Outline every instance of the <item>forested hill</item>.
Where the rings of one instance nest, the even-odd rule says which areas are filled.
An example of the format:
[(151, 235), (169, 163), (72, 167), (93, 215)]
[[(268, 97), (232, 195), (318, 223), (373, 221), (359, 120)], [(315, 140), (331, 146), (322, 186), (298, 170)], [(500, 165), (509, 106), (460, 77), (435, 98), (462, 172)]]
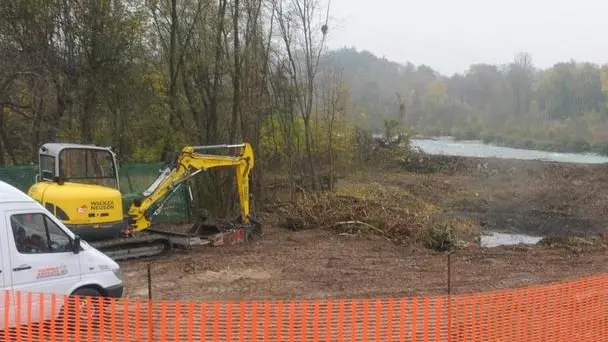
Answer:
[(384, 119), (403, 120), (406, 126), (418, 133), (431, 135), (450, 134), (463, 139), (482, 139), (486, 141), (521, 147), (569, 151), (592, 151), (608, 153), (607, 93), (608, 89), (608, 67), (583, 62), (565, 61), (543, 70), (533, 66), (533, 56), (524, 53), (516, 55), (511, 63), (504, 65), (474, 64), (465, 72), (451, 76), (442, 75), (426, 65), (417, 66), (406, 62), (402, 64), (377, 57), (370, 53), (352, 48), (345, 48), (328, 53), (331, 63), (341, 68), (350, 91), (349, 97), (353, 116), (363, 124), (367, 123), (376, 130), (382, 130)]

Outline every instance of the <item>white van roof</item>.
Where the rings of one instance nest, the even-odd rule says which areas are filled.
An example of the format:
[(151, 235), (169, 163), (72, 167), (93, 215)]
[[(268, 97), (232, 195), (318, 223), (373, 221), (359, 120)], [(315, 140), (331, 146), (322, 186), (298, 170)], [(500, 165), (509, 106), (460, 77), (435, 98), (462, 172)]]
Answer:
[(3, 181), (0, 181), (0, 203), (15, 202), (32, 202), (33, 199), (25, 193), (20, 190), (12, 185)]

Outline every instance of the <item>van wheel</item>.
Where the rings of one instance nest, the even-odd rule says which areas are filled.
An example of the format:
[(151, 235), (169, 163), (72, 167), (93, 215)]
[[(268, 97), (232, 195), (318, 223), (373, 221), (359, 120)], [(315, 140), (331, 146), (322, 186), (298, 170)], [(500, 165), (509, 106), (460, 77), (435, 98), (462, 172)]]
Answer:
[[(69, 297), (69, 303), (67, 308), (64, 307), (61, 313), (61, 320), (67, 320), (68, 329), (72, 331), (76, 329), (77, 319), (78, 321), (78, 326), (80, 331), (86, 332), (90, 326), (93, 330), (97, 330), (100, 322), (100, 304), (103, 305), (103, 294), (93, 288), (86, 287), (75, 290)], [(79, 306), (75, 306), (77, 302)]]

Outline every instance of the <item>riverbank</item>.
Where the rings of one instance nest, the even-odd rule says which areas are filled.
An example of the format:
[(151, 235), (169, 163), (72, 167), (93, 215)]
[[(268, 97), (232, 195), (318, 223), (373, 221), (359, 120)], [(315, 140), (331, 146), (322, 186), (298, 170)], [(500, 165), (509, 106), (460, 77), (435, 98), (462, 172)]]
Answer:
[(417, 196), (430, 201), (443, 210), (456, 216), (473, 219), (486, 230), (542, 236), (565, 236), (603, 233), (608, 214), (608, 189), (604, 186), (608, 181), (608, 164), (581, 164), (495, 158), (480, 158), (432, 155), (412, 155), (401, 163), (402, 172), (382, 174), (381, 179), (373, 182), (385, 185), (398, 184)]
[(608, 142), (590, 142), (584, 139), (580, 139), (564, 141), (541, 140), (532, 138), (521, 139), (515, 137), (489, 134), (481, 136), (482, 141), (487, 144), (493, 144), (499, 146), (510, 147), (524, 149), (533, 149), (551, 152), (576, 153), (594, 153), (599, 155), (608, 156)]
[(434, 136), (449, 135), (460, 141), (478, 140), (488, 144), (506, 147), (540, 150), (550, 152), (579, 153), (596, 153), (604, 156), (608, 155), (608, 122), (603, 115), (596, 113), (587, 113), (590, 115), (564, 120), (527, 120), (523, 118), (506, 117), (501, 121), (488, 122), (481, 119), (474, 119), (470, 121), (456, 123), (456, 127), (449, 129), (440, 129), (430, 126), (415, 128), (416, 132), (426, 136)]
[(545, 131), (538, 131), (534, 134), (524, 135), (513, 135), (501, 133), (468, 130), (464, 131), (460, 130), (453, 130), (452, 135), (456, 141), (478, 140), (484, 143), (499, 146), (550, 152), (575, 153), (595, 153), (599, 155), (608, 156), (608, 141), (600, 139), (579, 138), (574, 138), (565, 132), (561, 133), (555, 133), (548, 136)]

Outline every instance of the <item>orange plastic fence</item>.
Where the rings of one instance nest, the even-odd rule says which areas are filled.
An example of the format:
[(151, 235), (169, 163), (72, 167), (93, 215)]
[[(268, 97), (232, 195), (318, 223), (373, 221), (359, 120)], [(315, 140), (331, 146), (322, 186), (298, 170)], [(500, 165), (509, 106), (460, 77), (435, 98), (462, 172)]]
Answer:
[[(158, 341), (162, 342), (193, 341), (371, 341), (436, 341), (565, 341), (608, 341), (608, 274), (578, 280), (547, 285), (483, 293), (451, 296), (365, 299), (262, 301), (229, 302), (225, 301), (198, 302), (152, 301), (126, 298), (102, 301), (96, 298), (70, 298), (39, 294), (5, 293), (3, 304), (5, 328), (0, 337), (7, 341), (101, 341)], [(18, 319), (27, 324), (9, 327)], [(59, 311), (59, 317), (50, 314)]]

